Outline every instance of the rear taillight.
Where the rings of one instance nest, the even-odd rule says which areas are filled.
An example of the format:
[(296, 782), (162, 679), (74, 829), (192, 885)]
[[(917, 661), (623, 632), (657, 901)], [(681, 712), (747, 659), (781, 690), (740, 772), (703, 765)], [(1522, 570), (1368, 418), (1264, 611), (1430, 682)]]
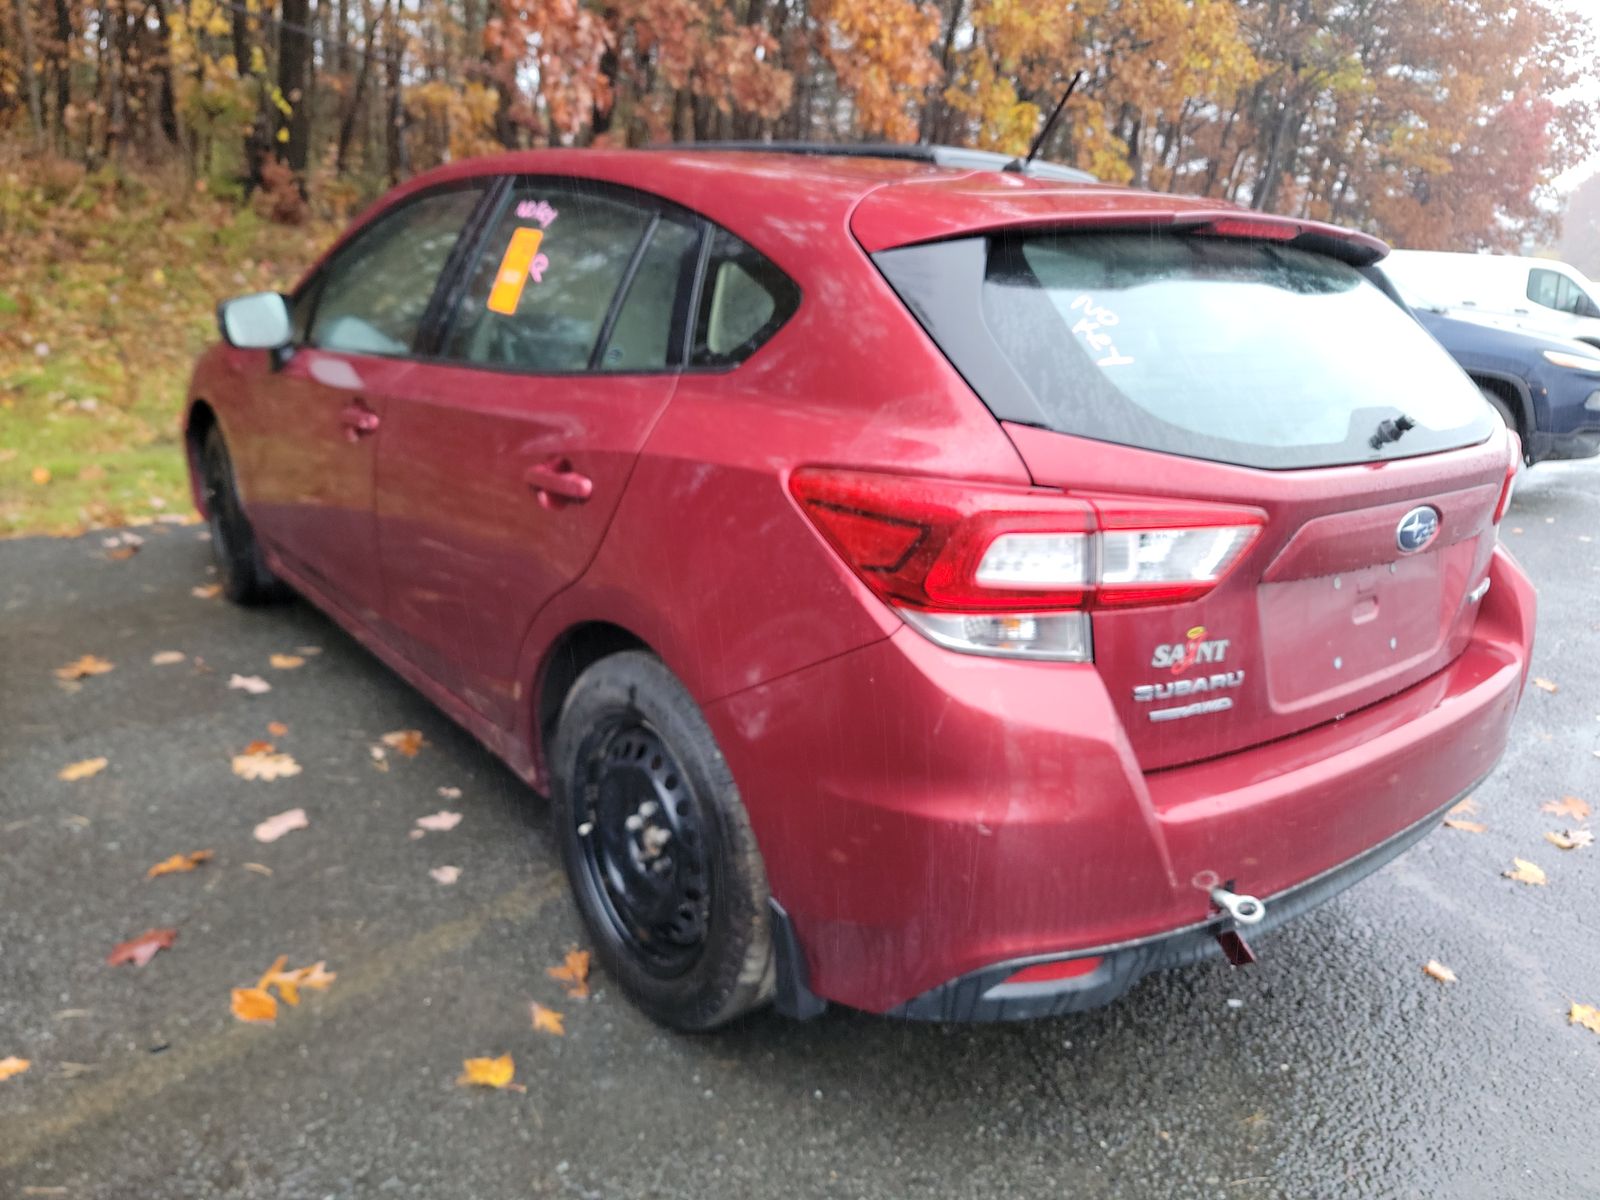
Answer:
[(1515, 481), (1522, 462), (1522, 450), (1520, 438), (1516, 431), (1508, 431), (1511, 444), (1509, 461), (1503, 481), (1502, 490), (1493, 515), (1493, 524), (1498, 526), (1509, 507), (1513, 494)]
[(1265, 517), (1258, 510), (1183, 501), (1161, 501), (1112, 496), (1073, 497), (1057, 491), (805, 467), (791, 476), (791, 490), (807, 515), (860, 578), (916, 628), (940, 644), (969, 652), (1072, 661), (1091, 659), (1088, 610), (1181, 602), (1203, 596), (1225, 576), (1259, 533)]

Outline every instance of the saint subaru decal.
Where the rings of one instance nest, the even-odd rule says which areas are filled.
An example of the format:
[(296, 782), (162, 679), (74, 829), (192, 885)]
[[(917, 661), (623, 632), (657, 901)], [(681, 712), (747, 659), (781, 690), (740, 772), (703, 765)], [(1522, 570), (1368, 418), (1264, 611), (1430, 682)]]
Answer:
[(1195, 626), (1186, 631), (1186, 641), (1168, 644), (1158, 644), (1154, 649), (1151, 661), (1151, 667), (1168, 667), (1175, 675), (1197, 664), (1211, 664), (1224, 662), (1230, 639), (1207, 639), (1205, 626)]
[[(1184, 642), (1158, 644), (1152, 653), (1151, 667), (1166, 668), (1175, 676), (1199, 664), (1221, 664), (1225, 659), (1231, 639), (1208, 638), (1205, 626), (1195, 626), (1186, 631)], [(1133, 700), (1138, 703), (1149, 703), (1191, 697), (1207, 697), (1207, 694), (1242, 687), (1245, 672), (1241, 669), (1188, 678), (1138, 685), (1133, 688)], [(1179, 706), (1150, 710), (1148, 714), (1151, 721), (1170, 721), (1209, 713), (1227, 711), (1233, 707), (1233, 699), (1224, 695), (1198, 699)]]

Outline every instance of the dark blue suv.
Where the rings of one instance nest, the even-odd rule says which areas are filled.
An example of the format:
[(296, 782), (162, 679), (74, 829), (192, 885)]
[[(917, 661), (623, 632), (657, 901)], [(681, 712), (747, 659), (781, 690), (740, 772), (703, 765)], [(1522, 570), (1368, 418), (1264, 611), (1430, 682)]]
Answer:
[(1487, 314), (1470, 317), (1423, 307), (1410, 308), (1378, 268), (1369, 266), (1364, 272), (1413, 315), (1437, 339), (1472, 379), (1508, 426), (1521, 436), (1526, 462), (1586, 458), (1600, 454), (1600, 351), (1583, 343), (1541, 336), (1495, 322)]

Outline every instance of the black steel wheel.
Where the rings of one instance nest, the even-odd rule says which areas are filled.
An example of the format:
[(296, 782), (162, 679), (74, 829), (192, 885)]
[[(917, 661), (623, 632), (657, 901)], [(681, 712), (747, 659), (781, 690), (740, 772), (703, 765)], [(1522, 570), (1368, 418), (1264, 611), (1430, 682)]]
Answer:
[(726, 1023), (771, 999), (774, 975), (764, 868), (736, 787), (703, 717), (680, 682), (652, 654), (629, 650), (601, 660), (581, 674), (566, 698), (551, 749), (553, 815), (570, 884), (602, 965), (639, 1006), (663, 1024), (687, 1031), (704, 1031)]
[(267, 566), (240, 499), (230, 456), (220, 430), (212, 428), (206, 435), (201, 452), (201, 475), (207, 520), (214, 558), (224, 593), (230, 601), (241, 604), (257, 604), (282, 598), (285, 589)]

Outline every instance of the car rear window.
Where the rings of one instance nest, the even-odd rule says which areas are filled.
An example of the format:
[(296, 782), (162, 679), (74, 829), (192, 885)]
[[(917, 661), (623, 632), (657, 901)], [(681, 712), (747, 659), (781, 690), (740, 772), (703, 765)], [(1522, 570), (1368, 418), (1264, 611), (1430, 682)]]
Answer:
[[(1353, 267), (1322, 255), (1269, 242), (1159, 233), (1045, 233), (956, 240), (883, 252), (875, 257), (887, 279), (997, 416), (1099, 440), (1254, 467), (1287, 468), (1330, 465), (1423, 454), (1480, 442), (1494, 429), (1478, 392), (1440, 346)], [(1415, 424), (1398, 440), (1371, 445), (1381, 423), (1404, 416)]]

